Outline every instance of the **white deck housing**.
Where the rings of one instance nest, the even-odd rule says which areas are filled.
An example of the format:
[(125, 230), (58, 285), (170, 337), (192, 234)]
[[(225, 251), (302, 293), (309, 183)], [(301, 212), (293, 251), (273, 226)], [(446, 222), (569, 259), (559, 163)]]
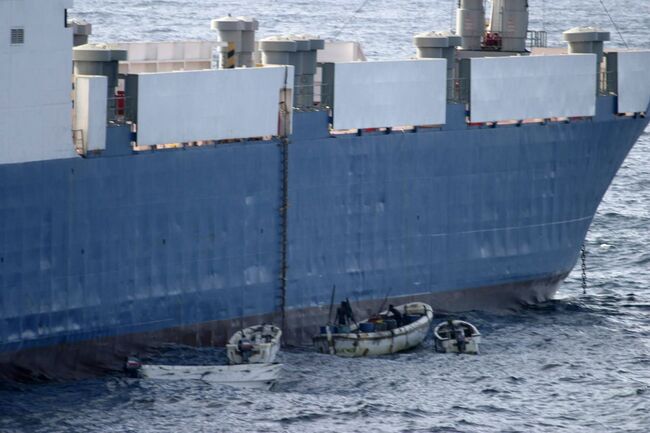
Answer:
[(443, 124), (446, 122), (446, 60), (442, 59), (337, 63), (334, 67), (334, 99), (333, 128), (339, 130), (401, 126)]
[[(72, 0), (0, 0), (0, 81), (2, 88), (0, 95), (0, 163), (15, 163), (74, 157), (75, 153), (72, 141), (72, 117), (71, 88), (73, 35), (71, 29), (65, 26), (65, 8), (72, 8)], [(22, 42), (12, 43), (11, 34), (22, 35)]]
[(319, 63), (332, 62), (341, 62), (368, 61), (359, 42), (351, 41), (325, 41), (324, 49), (317, 51), (317, 60)]
[(471, 58), (471, 122), (479, 122), (559, 117), (590, 116), (595, 115), (596, 95), (596, 56), (592, 54), (569, 55), (529, 56), (480, 58)]
[(83, 143), (83, 147), (85, 151), (103, 150), (106, 146), (107, 110), (107, 94), (108, 80), (106, 76), (75, 76), (75, 94), (74, 129), (82, 131)]
[(119, 72), (123, 74), (131, 74), (149, 72), (162, 72), (198, 70), (211, 69), (213, 55), (213, 51), (226, 44), (216, 41), (173, 41), (169, 42), (127, 42), (110, 44), (111, 49), (127, 50), (127, 60), (120, 62)]
[(650, 102), (650, 51), (621, 51), (616, 53), (618, 65), (617, 69), (618, 109), (618, 113), (626, 113), (645, 112)]
[(293, 68), (289, 66), (274, 67), (143, 74), (138, 74), (137, 97), (137, 145), (151, 145), (209, 140), (270, 136), (278, 134), (280, 106), (280, 93), (285, 88), (293, 89)]

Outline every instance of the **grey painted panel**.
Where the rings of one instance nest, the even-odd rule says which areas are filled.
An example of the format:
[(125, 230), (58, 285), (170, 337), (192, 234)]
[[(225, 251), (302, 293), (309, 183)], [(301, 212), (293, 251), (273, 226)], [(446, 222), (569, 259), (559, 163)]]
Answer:
[(142, 74), (138, 76), (137, 101), (137, 141), (139, 145), (149, 145), (207, 140), (256, 137), (277, 135), (281, 88), (293, 88), (293, 74), (291, 66), (276, 67)]
[(540, 118), (583, 116), (591, 116), (595, 115), (596, 95), (596, 56), (592, 54), (573, 55), (533, 56), (477, 58), (471, 58), (471, 99), (470, 116), (472, 122), (478, 122)]
[(424, 59), (420, 60), (368, 62), (336, 63), (334, 71), (333, 127), (340, 130), (414, 125), (444, 124), (446, 120), (446, 59)]
[(650, 101), (650, 51), (622, 51), (616, 53), (617, 59), (617, 78), (618, 100), (618, 113), (624, 113), (629, 112), (633, 113), (646, 111)]

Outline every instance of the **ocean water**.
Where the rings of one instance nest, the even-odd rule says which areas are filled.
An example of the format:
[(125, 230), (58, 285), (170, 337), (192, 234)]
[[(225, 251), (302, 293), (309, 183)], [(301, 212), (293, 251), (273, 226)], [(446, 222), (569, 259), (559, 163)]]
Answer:
[[(237, 390), (197, 382), (155, 383), (112, 376), (85, 381), (0, 390), (0, 432), (416, 432), (650, 432), (650, 150), (650, 134), (647, 130), (627, 159), (601, 205), (587, 238), (588, 294), (582, 295), (579, 265), (563, 285), (554, 301), (513, 314), (499, 315), (474, 312), (462, 315), (478, 326), (485, 337), (480, 357), (434, 354), (430, 342), (411, 352), (383, 358), (350, 360), (316, 354), (307, 349), (291, 349), (279, 355), (284, 364), (283, 381), (271, 392)], [(257, 1), (157, 0), (76, 0), (72, 14), (94, 23), (94, 41), (169, 40), (213, 38), (208, 20), (225, 14), (257, 16), (261, 24), (260, 34), (307, 33), (362, 41), (366, 54), (373, 59), (412, 56), (411, 35), (421, 31), (450, 28), (453, 1), (370, 0), (355, 14), (364, 1), (336, 0), (261, 0)], [(560, 44), (560, 32), (576, 25), (594, 24), (612, 31), (612, 46), (623, 46), (599, 1), (531, 1), (531, 28), (548, 30), (551, 44)], [(650, 2), (604, 0), (629, 47), (650, 48)], [(222, 349), (176, 348), (168, 355), (184, 362), (224, 356)]]

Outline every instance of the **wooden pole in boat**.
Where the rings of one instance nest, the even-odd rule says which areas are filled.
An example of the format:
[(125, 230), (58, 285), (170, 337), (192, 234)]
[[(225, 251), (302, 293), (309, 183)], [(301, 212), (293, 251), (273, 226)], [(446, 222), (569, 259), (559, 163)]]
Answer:
[(392, 287), (390, 287), (377, 313), (377, 315), (381, 313), (381, 312), (384, 308), (386, 303), (388, 300), (389, 296), (392, 291)]
[(242, 290), (241, 294), (240, 311), (239, 324), (242, 336), (243, 339), (244, 337), (244, 331), (243, 333), (244, 327), (244, 294)]
[(583, 295), (586, 295), (587, 291), (587, 270), (586, 259), (587, 253), (586, 248), (584, 242), (581, 248), (581, 261), (582, 281), (582, 285)]
[(332, 290), (330, 303), (328, 317), (328, 321), (327, 325), (330, 325), (332, 321), (331, 316), (332, 315), (334, 299), (335, 299), (336, 285), (333, 285), (333, 289)]
[(333, 356), (335, 353), (331, 330), (332, 319), (331, 318), (335, 296), (336, 289), (336, 285), (334, 283), (331, 296), (329, 311), (328, 316), (328, 321), (325, 328), (326, 330), (327, 339), (329, 352)]

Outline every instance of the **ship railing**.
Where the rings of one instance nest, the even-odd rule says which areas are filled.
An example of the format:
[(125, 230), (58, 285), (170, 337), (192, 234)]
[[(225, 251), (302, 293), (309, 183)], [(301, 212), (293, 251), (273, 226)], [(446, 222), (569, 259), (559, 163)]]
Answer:
[(133, 112), (130, 110), (130, 106), (133, 102), (132, 98), (127, 97), (119, 94), (114, 97), (108, 98), (107, 101), (107, 123), (124, 124), (131, 119), (128, 118), (128, 113)]
[(329, 84), (321, 82), (314, 82), (314, 84), (294, 84), (294, 99), (293, 110), (298, 112), (311, 111), (322, 111), (328, 109), (332, 104), (328, 102), (330, 98), (328, 90), (331, 86)]
[(534, 48), (547, 48), (547, 31), (528, 30), (527, 33), (527, 48), (531, 49)]
[(447, 101), (454, 103), (469, 103), (470, 91), (470, 82), (468, 78), (454, 78), (447, 80)]
[(598, 91), (599, 95), (604, 96), (617, 95), (617, 76), (616, 71), (605, 71), (600, 71), (599, 82), (599, 87)]
[(79, 129), (73, 129), (72, 134), (73, 142), (75, 150), (79, 155), (85, 155), (87, 150), (86, 147), (83, 132), (83, 130)]

